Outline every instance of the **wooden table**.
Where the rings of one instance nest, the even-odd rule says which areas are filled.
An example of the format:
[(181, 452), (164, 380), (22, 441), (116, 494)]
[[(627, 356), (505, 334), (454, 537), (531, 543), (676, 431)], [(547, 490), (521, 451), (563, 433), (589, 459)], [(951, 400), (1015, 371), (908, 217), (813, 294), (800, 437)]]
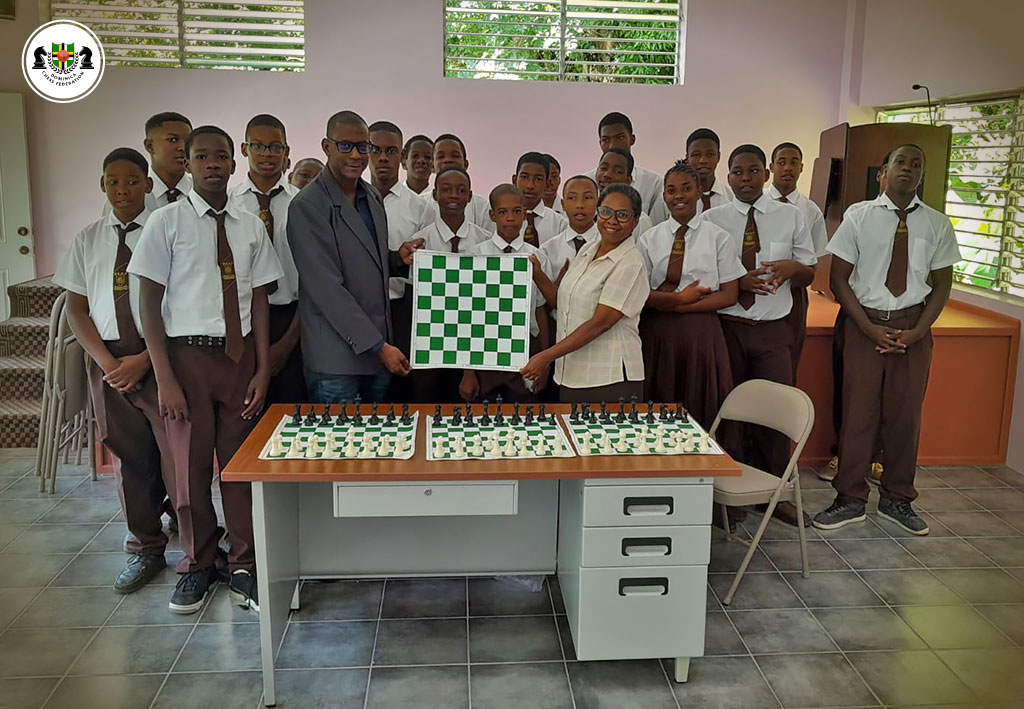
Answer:
[[(519, 573), (548, 574), (557, 570), (578, 655), (581, 660), (676, 657), (676, 680), (685, 681), (690, 657), (703, 655), (706, 573), (710, 550), (711, 495), (714, 476), (739, 476), (739, 466), (726, 455), (620, 456), (427, 462), (426, 417), (433, 415), (434, 405), (411, 407), (420, 413), (415, 455), (409, 460), (259, 460), (259, 453), (282, 417), (292, 413), (294, 405), (273, 405), (222, 472), (223, 481), (252, 483), (265, 704), (275, 705), (274, 664), (291, 610), (298, 609), (301, 579), (381, 576), (492, 575)], [(479, 517), (470, 507), (452, 514), (447, 500), (456, 505), (477, 499), (476, 491), (485, 491), (482, 508), (503, 502), (510, 486), (515, 490), (515, 511), (498, 510)], [(367, 516), (337, 518), (337, 501), (346, 495), (369, 493)], [(394, 508), (372, 508), (393, 493)], [(569, 413), (568, 405), (549, 405), (549, 413)], [(408, 507), (421, 500), (423, 511)]]

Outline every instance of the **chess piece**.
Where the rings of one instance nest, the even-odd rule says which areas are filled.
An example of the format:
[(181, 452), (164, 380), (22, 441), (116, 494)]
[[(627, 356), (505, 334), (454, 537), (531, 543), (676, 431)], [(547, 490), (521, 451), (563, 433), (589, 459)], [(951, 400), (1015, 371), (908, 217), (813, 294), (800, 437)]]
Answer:
[(560, 436), (556, 436), (553, 440), (551, 446), (551, 451), (553, 455), (561, 455), (563, 452), (563, 448), (562, 441)]
[(94, 66), (91, 61), (93, 53), (91, 49), (87, 46), (83, 46), (79, 52), (82, 58), (81, 69), (94, 69)]
[(615, 422), (620, 424), (626, 422), (625, 406), (625, 402), (624, 397), (619, 397), (618, 401), (619, 405), (618, 412), (615, 418)]
[(387, 457), (391, 455), (393, 451), (393, 449), (390, 436), (383, 436), (381, 444), (377, 452), (378, 456), (383, 457)]
[(45, 68), (44, 59), (47, 53), (44, 47), (40, 46), (35, 49), (33, 53), (34, 58), (34, 62), (31, 69), (38, 69), (40, 70)]
[(444, 442), (441, 436), (437, 436), (434, 440), (434, 444), (433, 457), (436, 459), (441, 459), (445, 458)]
[(332, 418), (330, 412), (330, 405), (326, 404), (324, 410), (320, 418), (319, 423), (319, 427), (330, 427), (332, 424)]
[(491, 426), (491, 419), (489, 413), (489, 400), (485, 399), (482, 402), (483, 409), (481, 419), (481, 425), (486, 426)]
[(645, 422), (648, 424), (652, 424), (655, 422), (654, 413), (654, 404), (652, 400), (648, 402), (646, 417), (645, 415)]
[(363, 420), (361, 412), (361, 403), (362, 397), (357, 393), (354, 398), (354, 415), (352, 419), (352, 424), (359, 426), (363, 425)]
[(495, 400), (496, 410), (494, 420), (495, 426), (500, 426), (504, 425), (504, 418), (502, 410), (502, 406), (503, 400), (501, 395), (497, 395)]
[(394, 404), (392, 403), (389, 408), (386, 418), (386, 423), (389, 425), (394, 425), (396, 417), (395, 414)]
[(538, 456), (546, 456), (548, 453), (548, 451), (545, 438), (542, 435), (534, 448), (534, 453)]
[(592, 434), (588, 431), (584, 431), (581, 436), (581, 444), (583, 448), (588, 450), (591, 448), (592, 440)]
[(686, 452), (686, 447), (685, 442), (682, 436), (680, 436), (675, 439), (675, 444), (672, 450), (676, 453), (681, 453)]
[(677, 403), (675, 411), (675, 419), (677, 422), (681, 421), (685, 421), (684, 416), (685, 409), (681, 403)]
[(461, 407), (457, 405), (453, 407), (453, 412), (451, 422), (452, 426), (458, 427), (462, 426), (462, 420)]
[(325, 448), (328, 450), (335, 448), (336, 442), (335, 435), (333, 431), (329, 431), (324, 435), (325, 444)]
[(667, 411), (665, 403), (659, 403), (659, 415), (658, 417), (660, 421), (665, 421), (667, 416)]
[(317, 418), (315, 414), (315, 407), (311, 406), (305, 418), (304, 423), (307, 426), (313, 426), (317, 423)]
[(409, 403), (402, 403), (402, 415), (400, 421), (400, 425), (407, 425), (411, 424), (411, 419), (409, 411)]
[(607, 411), (607, 405), (605, 401), (602, 401), (600, 405), (600, 421), (603, 423), (610, 423), (611, 419)]
[(269, 453), (270, 456), (281, 456), (284, 452), (282, 442), (282, 437), (279, 435), (274, 435), (271, 439)]
[(296, 426), (301, 426), (302, 422), (301, 411), (300, 405), (296, 404), (294, 410), (293, 417), (292, 415), (291, 425)]
[(347, 413), (348, 401), (347, 399), (343, 399), (341, 403), (341, 409), (337, 416), (336, 421), (339, 424), (346, 424), (350, 421)]
[(337, 459), (339, 456), (339, 450), (331, 446), (326, 446), (320, 458), (327, 459)]
[(587, 419), (589, 423), (595, 423), (598, 421), (597, 412), (590, 408), (590, 404), (586, 404), (588, 415)]
[(432, 423), (436, 426), (440, 426), (442, 422), (441, 407), (438, 403), (435, 407), (433, 419)]
[[(522, 419), (520, 415), (520, 403), (516, 401), (513, 405), (513, 413), (511, 423), (514, 427), (522, 424)], [(531, 411), (532, 407), (528, 407), (527, 411)]]
[(602, 443), (600, 450), (601, 454), (612, 454), (614, 450), (612, 445), (610, 436), (606, 434), (603, 438)]
[(297, 437), (292, 439), (291, 443), (285, 455), (286, 458), (294, 459), (302, 457), (302, 450), (299, 439)]
[(358, 453), (358, 458), (365, 459), (373, 457), (372, 439), (368, 436), (363, 438), (363, 444)]
[(501, 453), (501, 448), (500, 439), (496, 434), (491, 438), (490, 453), (492, 457), (500, 457)]
[(636, 405), (637, 398), (634, 394), (630, 399), (631, 408), (629, 416), (629, 421), (634, 424), (639, 423), (639, 418)]
[(407, 439), (405, 435), (400, 433), (397, 437), (396, 446), (395, 450), (396, 454), (402, 454), (408, 451), (408, 443)]
[(699, 450), (701, 453), (705, 453), (709, 452), (709, 434), (705, 432), (700, 435), (699, 446)]
[(371, 415), (369, 421), (370, 425), (377, 426), (380, 422), (380, 418), (378, 412), (378, 402), (373, 402), (371, 406)]
[(345, 457), (349, 458), (353, 458), (358, 455), (358, 451), (355, 438), (351, 436), (347, 439), (346, 446), (344, 453)]
[(319, 449), (318, 440), (316, 434), (310, 438), (304, 456), (308, 459), (314, 459), (318, 457)]
[(475, 422), (473, 416), (473, 411), (472, 404), (466, 404), (466, 416), (464, 422), (464, 426), (468, 428), (475, 426)]
[(681, 421), (684, 423), (689, 424), (690, 422), (689, 414), (687, 410), (686, 409), (682, 409), (681, 417)]
[(635, 450), (639, 453), (648, 453), (649, 448), (646, 436), (643, 436), (638, 439), (636, 448)]
[(654, 449), (656, 453), (666, 453), (667, 449), (665, 445), (663, 435), (662, 433), (657, 433), (655, 440), (655, 445)]
[(616, 447), (616, 451), (620, 453), (624, 453), (628, 452), (629, 448), (628, 447), (626, 435), (623, 432), (619, 437)]
[[(525, 424), (528, 426), (534, 424), (534, 414), (532, 405), (527, 405), (526, 410), (526, 415)], [(515, 421), (512, 422), (515, 423)]]
[(537, 419), (538, 423), (547, 423), (546, 406), (542, 402), (539, 406), (539, 413)]
[(576, 423), (579, 421), (579, 417), (578, 406), (576, 402), (571, 402), (571, 411), (569, 419), (571, 423)]
[(474, 457), (482, 457), (484, 454), (484, 450), (481, 437), (477, 435), (474, 440), (473, 446), (471, 452)]
[(506, 443), (503, 451), (503, 455), (507, 457), (514, 457), (516, 454), (516, 450), (514, 437), (510, 436), (506, 439)]

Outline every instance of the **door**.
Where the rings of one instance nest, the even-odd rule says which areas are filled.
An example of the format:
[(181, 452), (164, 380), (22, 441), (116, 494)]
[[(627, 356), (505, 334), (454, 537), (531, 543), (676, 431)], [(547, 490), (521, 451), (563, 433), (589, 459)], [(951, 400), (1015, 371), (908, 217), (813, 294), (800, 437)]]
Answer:
[(35, 278), (35, 268), (30, 203), (28, 163), (23, 98), (20, 93), (0, 93), (0, 290), (0, 321), (10, 317), (8, 286)]

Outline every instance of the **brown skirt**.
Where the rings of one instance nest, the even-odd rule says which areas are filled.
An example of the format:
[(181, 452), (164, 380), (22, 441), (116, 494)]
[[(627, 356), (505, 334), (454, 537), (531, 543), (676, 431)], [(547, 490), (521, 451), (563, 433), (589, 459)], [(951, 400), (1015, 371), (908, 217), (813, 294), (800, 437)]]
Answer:
[(647, 308), (642, 313), (639, 330), (641, 335), (646, 376), (644, 398), (658, 402), (681, 402), (703, 427), (710, 426), (721, 404), (733, 386), (730, 362), (725, 340), (717, 313), (672, 313)]

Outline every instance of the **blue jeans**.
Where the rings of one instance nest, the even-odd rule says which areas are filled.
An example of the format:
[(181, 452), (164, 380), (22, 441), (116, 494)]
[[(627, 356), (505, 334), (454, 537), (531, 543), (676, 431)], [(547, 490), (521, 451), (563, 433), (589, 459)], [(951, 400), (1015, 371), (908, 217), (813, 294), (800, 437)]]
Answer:
[(387, 395), (391, 377), (389, 373), (374, 375), (331, 375), (306, 370), (305, 377), (311, 399), (314, 403), (331, 404), (341, 404), (344, 400), (352, 404), (358, 393), (364, 403), (384, 402)]

